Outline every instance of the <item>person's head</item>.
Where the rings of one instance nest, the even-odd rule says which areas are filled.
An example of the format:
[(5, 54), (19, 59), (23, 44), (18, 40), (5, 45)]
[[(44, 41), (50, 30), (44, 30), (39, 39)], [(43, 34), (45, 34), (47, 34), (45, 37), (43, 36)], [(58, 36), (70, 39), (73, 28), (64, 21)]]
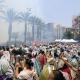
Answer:
[(12, 49), (16, 46), (13, 45), (11, 45), (11, 49)]
[(64, 64), (62, 68), (63, 71), (65, 69), (69, 67), (65, 64)]
[(42, 50), (40, 50), (39, 53), (40, 55), (42, 52)]
[(27, 58), (32, 59), (32, 54), (31, 53), (27, 53)]
[(19, 60), (19, 64), (20, 64), (22, 68), (24, 68), (24, 64), (25, 60), (23, 57), (20, 57)]
[(43, 51), (40, 52), (42, 53), (40, 54), (45, 55), (45, 52)]
[(80, 56), (80, 52), (78, 52), (78, 56)]
[(62, 73), (60, 71), (56, 71), (54, 74), (54, 79), (52, 80), (66, 80)]
[(54, 71), (50, 73), (49, 76), (48, 80), (66, 80), (62, 73), (59, 71)]
[(25, 62), (25, 67), (28, 69), (32, 69), (33, 65), (33, 64), (32, 60), (28, 59), (26, 59)]
[(6, 45), (6, 50), (9, 51), (9, 47), (7, 46)]
[(51, 53), (51, 52), (50, 50), (48, 54), (50, 56), (48, 57), (53, 57)]
[(63, 53), (64, 53), (64, 49), (62, 48), (60, 48), (60, 52)]
[(21, 57), (22, 56), (18, 55), (16, 57), (16, 62), (20, 62), (21, 61)]
[(29, 49), (29, 53), (32, 53), (33, 50), (30, 48)]
[(37, 53), (34, 53), (33, 56), (35, 59), (37, 57)]

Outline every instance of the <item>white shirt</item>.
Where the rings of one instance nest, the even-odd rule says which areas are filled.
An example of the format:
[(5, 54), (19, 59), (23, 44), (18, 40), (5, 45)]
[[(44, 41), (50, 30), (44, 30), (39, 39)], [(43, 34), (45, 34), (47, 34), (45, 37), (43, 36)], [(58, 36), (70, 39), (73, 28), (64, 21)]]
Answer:
[(18, 76), (19, 79), (22, 79), (33, 80), (33, 73), (35, 72), (28, 70), (23, 69), (25, 70), (21, 71), (19, 75)]

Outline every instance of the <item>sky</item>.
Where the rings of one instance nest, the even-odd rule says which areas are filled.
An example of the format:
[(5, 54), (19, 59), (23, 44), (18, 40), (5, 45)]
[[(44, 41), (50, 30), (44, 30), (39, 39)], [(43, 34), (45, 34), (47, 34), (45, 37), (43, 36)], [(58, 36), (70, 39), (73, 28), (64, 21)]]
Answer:
[(44, 21), (48, 22), (52, 22), (61, 24), (67, 26), (71, 26), (72, 22), (72, 17), (76, 15), (79, 15), (80, 13), (80, 0), (6, 0), (6, 3), (10, 9), (10, 7), (14, 8), (19, 11), (24, 10), (27, 8), (31, 8), (33, 14), (34, 14), (41, 17)]
[[(23, 11), (27, 9), (25, 8), (31, 8), (31, 12), (32, 14), (37, 16), (41, 18), (42, 18), (43, 21), (47, 23), (50, 22), (63, 25), (64, 26), (66, 26), (71, 27), (72, 23), (72, 20), (73, 16), (79, 15), (80, 13), (80, 0), (5, 0), (5, 4), (7, 7), (8, 8), (13, 8), (17, 11), (20, 12), (18, 11)], [(1, 25), (4, 27), (0, 27), (0, 31), (2, 31), (2, 34), (0, 34), (0, 38), (3, 39), (0, 41), (3, 41), (7, 39), (8, 39), (7, 30), (8, 26), (7, 28), (8, 24), (4, 23), (6, 24), (3, 26), (4, 22), (0, 22), (0, 26)], [(13, 30), (17, 31), (16, 25)], [(21, 27), (19, 31), (23, 30), (22, 29)]]

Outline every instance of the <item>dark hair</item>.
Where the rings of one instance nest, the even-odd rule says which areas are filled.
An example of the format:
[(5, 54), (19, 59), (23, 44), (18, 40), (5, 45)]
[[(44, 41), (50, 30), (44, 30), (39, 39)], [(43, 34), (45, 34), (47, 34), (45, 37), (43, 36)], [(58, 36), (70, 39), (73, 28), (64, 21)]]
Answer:
[(27, 52), (27, 56), (30, 60), (32, 58), (32, 54), (28, 53)]
[(31, 69), (33, 67), (33, 63), (32, 60), (28, 59), (26, 59), (25, 63), (27, 66), (27, 68)]
[(54, 78), (54, 80), (66, 80), (62, 73), (60, 71), (56, 71)]
[(37, 57), (37, 53), (34, 55), (33, 53), (33, 57), (36, 58)]
[(80, 52), (78, 52), (79, 57), (80, 56)]
[(62, 70), (66, 69), (67, 67), (68, 69), (68, 65), (64, 64), (64, 67), (63, 65)]
[(77, 55), (74, 55), (73, 54), (72, 59), (77, 57), (75, 56)]
[(45, 53), (42, 49), (41, 51), (40, 49), (39, 54), (45, 54)]
[(33, 50), (30, 48), (29, 47), (29, 51), (31, 54)]
[(64, 52), (64, 49), (62, 48), (60, 48), (60, 52)]
[(43, 50), (41, 54), (45, 54), (45, 52)]
[(24, 59), (20, 56), (16, 56), (16, 61), (19, 62), (23, 60)]
[(42, 49), (41, 51), (40, 49), (39, 54), (42, 53)]
[(6, 50), (9, 51), (9, 47), (7, 46), (6, 45)]

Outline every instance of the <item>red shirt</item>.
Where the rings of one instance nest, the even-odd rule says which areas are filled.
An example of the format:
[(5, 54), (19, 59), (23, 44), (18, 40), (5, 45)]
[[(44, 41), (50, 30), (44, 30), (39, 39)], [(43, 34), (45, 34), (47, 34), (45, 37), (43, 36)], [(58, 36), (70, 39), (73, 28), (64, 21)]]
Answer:
[(65, 69), (64, 68), (63, 72), (67, 72), (69, 76), (70, 80), (72, 80), (71, 72), (69, 67)]
[(43, 69), (44, 64), (45, 65), (47, 61), (47, 60), (46, 56), (41, 54), (40, 57), (40, 63)]

